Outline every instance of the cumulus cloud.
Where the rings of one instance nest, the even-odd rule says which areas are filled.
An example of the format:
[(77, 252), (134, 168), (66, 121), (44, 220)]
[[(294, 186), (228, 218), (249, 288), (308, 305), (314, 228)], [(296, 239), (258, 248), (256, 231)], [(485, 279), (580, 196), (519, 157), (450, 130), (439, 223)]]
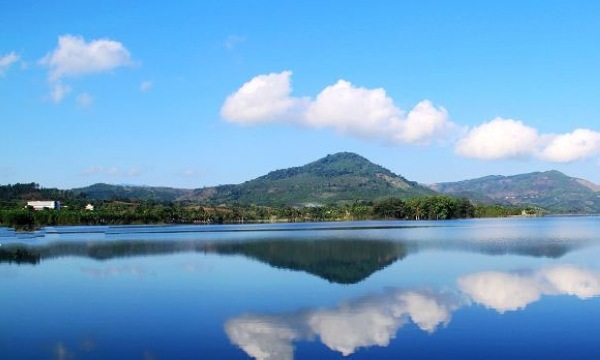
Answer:
[(274, 73), (258, 76), (246, 83), (236, 92), (227, 98), (221, 110), (221, 115), (227, 120), (241, 124), (253, 124), (280, 121), (284, 122), (295, 118), (294, 114), (296, 110), (302, 108), (305, 100), (290, 97), (291, 89), (290, 80), (291, 72), (285, 71), (281, 73)]
[(470, 128), (460, 126), (450, 120), (448, 112), (445, 108), (437, 106), (428, 100), (423, 100), (407, 111), (399, 108), (383, 88), (371, 89), (355, 85), (342, 79), (326, 87), (313, 98), (292, 96), (291, 71), (256, 76), (227, 97), (221, 109), (221, 116), (229, 122), (245, 125), (276, 123), (290, 124), (312, 128), (326, 128), (347, 136), (393, 144), (427, 144), (435, 140), (456, 140), (456, 135), (462, 135), (454, 144), (455, 152), (461, 156), (484, 160), (515, 159), (534, 159), (563, 163), (581, 160), (600, 154), (600, 132), (587, 129), (577, 129), (567, 134), (545, 134), (519, 120), (499, 117)]
[(408, 113), (398, 108), (383, 88), (370, 89), (356, 86), (344, 79), (322, 90), (315, 99), (291, 96), (290, 71), (283, 72), (256, 76), (227, 98), (221, 110), (221, 116), (231, 122), (245, 125), (276, 122), (296, 124), (316, 128), (330, 128), (341, 134), (393, 143), (426, 143), (447, 134), (456, 127), (448, 118), (446, 109), (436, 107), (428, 100), (421, 101)]
[(455, 144), (455, 151), (460, 155), (472, 158), (487, 160), (518, 158), (535, 158), (551, 162), (564, 163), (582, 160), (600, 154), (600, 132), (593, 131), (588, 129), (577, 129), (570, 133), (562, 134), (540, 134), (537, 129), (526, 125), (521, 121), (512, 119), (505, 119), (500, 117), (470, 129), (466, 135)]
[(588, 129), (577, 129), (570, 133), (552, 136), (548, 144), (541, 150), (540, 155), (541, 158), (547, 161), (565, 163), (583, 159), (600, 153), (600, 132), (593, 131)]
[(514, 158), (530, 156), (534, 154), (539, 142), (539, 136), (536, 129), (525, 125), (520, 121), (511, 119), (495, 118), (494, 120), (472, 128), (464, 138), (460, 139), (456, 145), (455, 149), (457, 153), (463, 156), (489, 160), (491, 159)]
[(14, 52), (10, 52), (10, 53), (3, 56), (0, 56), (0, 77), (4, 75), (12, 65), (18, 61), (19, 61), (20, 57)]
[(461, 277), (458, 281), (460, 289), (476, 302), (501, 313), (522, 309), (531, 303), (540, 299), (542, 295), (572, 295), (584, 299), (600, 295), (600, 273), (580, 268), (570, 265), (563, 265), (542, 269), (536, 272), (524, 273), (484, 272)]
[(67, 77), (72, 77), (108, 71), (131, 64), (131, 59), (129, 51), (120, 42), (107, 39), (100, 39), (87, 42), (80, 36), (64, 35), (59, 37), (57, 48), (40, 60), (41, 64), (49, 67), (49, 80), (54, 81)]
[[(71, 87), (63, 84), (64, 79), (105, 72), (113, 70), (119, 67), (127, 66), (132, 63), (131, 57), (129, 52), (121, 42), (105, 39), (100, 39), (86, 42), (82, 36), (64, 35), (58, 38), (58, 44), (56, 48), (44, 56), (38, 63), (48, 68), (48, 79), (52, 88), (50, 98), (56, 103), (60, 103), (71, 90)], [(88, 102), (92, 99), (89, 96), (76, 99), (79, 105)]]

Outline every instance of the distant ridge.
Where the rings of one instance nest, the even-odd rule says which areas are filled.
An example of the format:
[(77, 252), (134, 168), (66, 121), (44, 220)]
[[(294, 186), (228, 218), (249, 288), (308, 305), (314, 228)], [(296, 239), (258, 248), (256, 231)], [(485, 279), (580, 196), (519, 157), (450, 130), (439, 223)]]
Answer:
[(187, 196), (192, 193), (192, 190), (166, 187), (137, 186), (131, 185), (113, 185), (102, 183), (98, 183), (86, 187), (73, 189), (74, 193), (85, 194), (89, 199), (104, 200), (125, 199), (148, 200), (170, 202), (184, 199)]
[(394, 196), (403, 198), (435, 193), (428, 188), (420, 185), (371, 162), (359, 155), (347, 152), (340, 152), (325, 157), (300, 167), (295, 167), (273, 171), (265, 175), (238, 185), (227, 185), (195, 190), (192, 200), (216, 204), (223, 203), (250, 203), (264, 205), (318, 205), (330, 203), (344, 203), (358, 201), (371, 201), (382, 198)]
[(464, 197), (481, 202), (520, 205), (535, 205), (556, 213), (600, 213), (600, 187), (586, 180), (570, 177), (556, 170), (541, 172), (536, 172), (511, 176), (489, 176), (463, 181), (442, 183), (430, 185), (431, 189), (445, 194)]
[(120, 199), (164, 201), (186, 201), (212, 205), (251, 204), (273, 206), (311, 206), (350, 203), (357, 201), (372, 201), (392, 197), (407, 198), (438, 193), (467, 198), (476, 202), (519, 206), (528, 205), (538, 206), (554, 213), (600, 213), (600, 186), (583, 179), (573, 178), (555, 170), (507, 176), (495, 175), (455, 182), (440, 183), (424, 186), (403, 177), (354, 153), (341, 152), (329, 155), (305, 165), (272, 171), (267, 174), (240, 184), (223, 185), (192, 190), (161, 187), (97, 184), (73, 190), (74, 194), (86, 194), (88, 199), (109, 200)]

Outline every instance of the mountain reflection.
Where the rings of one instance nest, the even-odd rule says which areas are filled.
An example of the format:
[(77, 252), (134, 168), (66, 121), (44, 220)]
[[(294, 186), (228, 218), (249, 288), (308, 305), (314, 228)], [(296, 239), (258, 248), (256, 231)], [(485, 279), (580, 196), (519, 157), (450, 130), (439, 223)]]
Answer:
[(464, 276), (458, 279), (458, 288), (454, 291), (429, 291), (405, 289), (397, 289), (373, 295), (343, 304), (331, 309), (310, 309), (293, 313), (274, 315), (248, 314), (226, 321), (225, 331), (231, 342), (255, 359), (294, 359), (294, 342), (310, 341), (316, 338), (330, 349), (346, 356), (354, 353), (361, 348), (376, 346), (388, 346), (401, 328), (411, 322), (424, 332), (433, 333), (442, 326), (449, 325), (453, 312), (472, 303), (477, 303), (502, 313), (506, 311), (522, 309), (530, 303), (540, 300), (542, 296), (571, 295), (583, 299), (600, 296), (600, 272), (569, 265), (561, 265), (528, 272), (482, 272)]
[(60, 242), (35, 246), (16, 245), (0, 247), (0, 262), (23, 264), (37, 264), (43, 260), (67, 256), (78, 256), (101, 260), (124, 257), (170, 254), (180, 252), (198, 252), (228, 255), (243, 255), (261, 261), (274, 267), (306, 272), (335, 283), (346, 284), (358, 283), (377, 271), (406, 256), (407, 250), (403, 244), (386, 241), (368, 240), (321, 240), (303, 241), (280, 239), (271, 240), (236, 242), (222, 242), (216, 243), (188, 241), (131, 241), (105, 242), (101, 241), (89, 242)]
[(125, 257), (163, 255), (184, 252), (210, 253), (226, 255), (242, 255), (269, 265), (273, 267), (305, 272), (329, 281), (342, 284), (354, 284), (362, 281), (374, 273), (414, 253), (431, 250), (462, 251), (493, 255), (516, 255), (558, 258), (573, 250), (588, 245), (591, 238), (589, 232), (576, 233), (560, 231), (556, 234), (537, 234), (538, 230), (522, 233), (503, 228), (476, 228), (470, 232), (456, 231), (457, 227), (432, 226), (412, 227), (402, 223), (396, 226), (384, 226), (378, 223), (360, 223), (350, 225), (340, 224), (276, 225), (256, 227), (230, 226), (221, 227), (203, 226), (132, 226), (110, 227), (60, 227), (43, 229), (36, 233), (20, 234), (7, 230), (0, 231), (0, 263), (36, 264), (49, 259), (73, 256), (102, 260)]
[(318, 276), (331, 282), (343, 284), (351, 284), (360, 282), (375, 272), (406, 256), (407, 250), (405, 245), (388, 241), (362, 240), (324, 240), (306, 241), (274, 240), (270, 241), (246, 242), (226, 244), (216, 244), (209, 249), (221, 254), (240, 254), (266, 263), (274, 267), (302, 271)]

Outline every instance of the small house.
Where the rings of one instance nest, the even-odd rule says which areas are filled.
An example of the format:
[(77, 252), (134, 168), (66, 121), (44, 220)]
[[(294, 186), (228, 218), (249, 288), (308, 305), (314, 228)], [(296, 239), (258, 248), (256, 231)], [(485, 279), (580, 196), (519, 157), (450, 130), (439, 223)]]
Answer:
[(30, 206), (35, 210), (51, 209), (52, 210), (59, 210), (61, 206), (59, 201), (28, 201), (27, 204), (28, 208)]

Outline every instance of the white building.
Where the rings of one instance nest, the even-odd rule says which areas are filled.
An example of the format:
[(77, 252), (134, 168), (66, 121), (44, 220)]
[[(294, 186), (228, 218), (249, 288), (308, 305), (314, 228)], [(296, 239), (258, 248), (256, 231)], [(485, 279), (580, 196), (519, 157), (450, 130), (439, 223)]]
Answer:
[(85, 210), (89, 211), (93, 211), (94, 210), (94, 206), (92, 204), (88, 204), (85, 206)]
[(42, 210), (47, 208), (48, 209), (59, 210), (61, 206), (59, 201), (28, 201), (26, 206), (31, 206), (35, 210)]

